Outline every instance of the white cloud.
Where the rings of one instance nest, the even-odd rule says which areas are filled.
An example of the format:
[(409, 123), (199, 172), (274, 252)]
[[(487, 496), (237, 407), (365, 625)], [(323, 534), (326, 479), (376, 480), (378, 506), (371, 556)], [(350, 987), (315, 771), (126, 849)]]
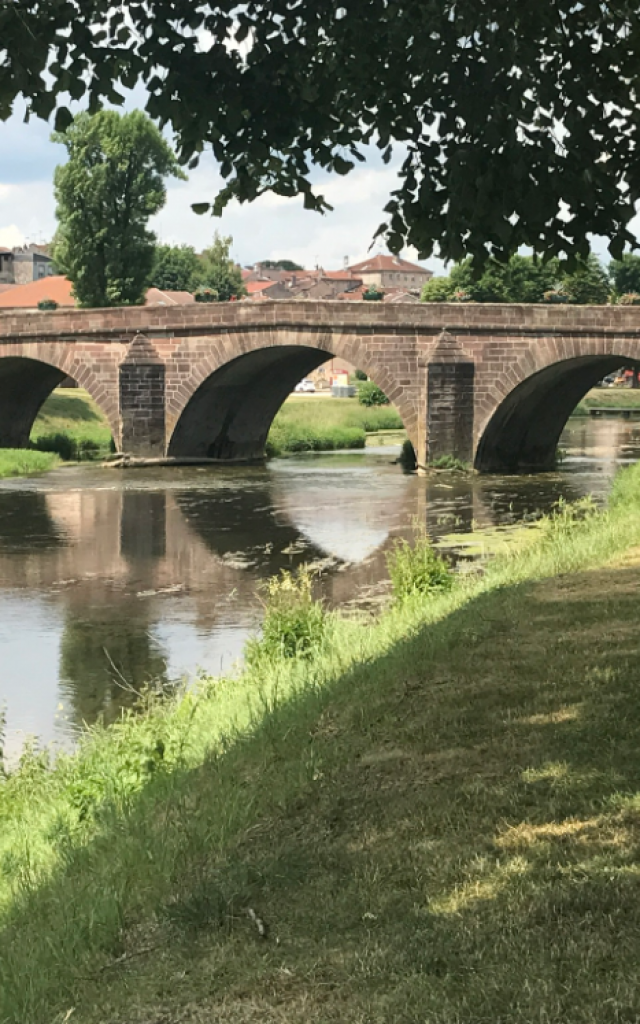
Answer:
[(0, 246), (11, 248), (25, 244), (25, 237), (16, 225), (13, 224), (0, 229)]
[[(290, 258), (309, 268), (319, 264), (328, 269), (341, 267), (346, 256), (352, 263), (367, 257), (376, 228), (384, 218), (383, 208), (396, 181), (397, 165), (383, 165), (374, 153), (369, 164), (358, 166), (347, 176), (314, 175), (316, 188), (335, 209), (324, 216), (304, 209), (302, 200), (267, 194), (251, 204), (231, 203), (221, 219), (193, 214), (191, 203), (213, 200), (223, 183), (215, 161), (210, 154), (202, 158), (200, 166), (191, 172), (187, 183), (170, 179), (166, 207), (152, 221), (152, 228), (163, 242), (189, 244), (200, 250), (210, 243), (215, 231), (233, 236), (233, 257), (245, 266), (261, 259)], [(65, 156), (61, 147), (50, 141), (50, 126), (36, 119), (26, 125), (17, 115), (0, 124), (0, 243), (7, 246), (51, 240), (55, 230), (55, 204), (52, 185), (53, 169)], [(432, 260), (426, 265), (435, 270), (439, 261)], [(403, 255), (415, 260), (415, 252), (407, 251)], [(143, 95), (135, 97), (141, 107), (145, 101)], [(385, 249), (381, 242), (374, 251)]]

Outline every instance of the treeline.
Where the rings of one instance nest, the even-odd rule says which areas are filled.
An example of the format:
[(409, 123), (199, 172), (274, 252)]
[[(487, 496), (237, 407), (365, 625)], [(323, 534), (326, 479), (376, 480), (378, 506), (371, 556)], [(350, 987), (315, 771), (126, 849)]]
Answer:
[(514, 256), (506, 263), (490, 261), (480, 275), (476, 274), (470, 259), (454, 265), (448, 276), (434, 277), (424, 287), (420, 298), (425, 302), (466, 302), (604, 304), (612, 303), (635, 304), (640, 303), (640, 256), (626, 253), (621, 260), (613, 260), (606, 269), (592, 253), (571, 272), (567, 271), (557, 258), (544, 262), (531, 256)]

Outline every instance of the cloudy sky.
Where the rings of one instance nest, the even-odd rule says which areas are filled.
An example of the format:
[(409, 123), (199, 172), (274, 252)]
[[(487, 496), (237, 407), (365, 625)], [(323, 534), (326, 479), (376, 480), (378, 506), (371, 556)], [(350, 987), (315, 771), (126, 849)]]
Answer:
[[(376, 229), (384, 217), (383, 208), (396, 181), (393, 165), (386, 166), (374, 157), (345, 178), (336, 176), (318, 180), (324, 195), (334, 207), (333, 212), (323, 216), (303, 209), (302, 200), (267, 195), (250, 205), (235, 204), (229, 207), (221, 219), (197, 216), (190, 209), (191, 203), (213, 199), (222, 182), (212, 155), (205, 155), (198, 169), (191, 172), (187, 182), (169, 181), (167, 206), (151, 223), (161, 241), (174, 244), (186, 243), (200, 249), (209, 243), (215, 230), (233, 237), (232, 256), (244, 266), (262, 259), (290, 258), (306, 267), (322, 266), (328, 269), (341, 268), (346, 257), (351, 263), (366, 258)], [(10, 246), (50, 240), (55, 230), (55, 206), (52, 187), (53, 170), (66, 156), (63, 146), (50, 142), (51, 126), (35, 118), (25, 125), (22, 111), (17, 111), (7, 122), (0, 122), (0, 245)], [(430, 260), (424, 264), (436, 272), (442, 266), (438, 260)], [(408, 248), (402, 255), (413, 260), (417, 254)], [(385, 251), (377, 242), (372, 252)]]

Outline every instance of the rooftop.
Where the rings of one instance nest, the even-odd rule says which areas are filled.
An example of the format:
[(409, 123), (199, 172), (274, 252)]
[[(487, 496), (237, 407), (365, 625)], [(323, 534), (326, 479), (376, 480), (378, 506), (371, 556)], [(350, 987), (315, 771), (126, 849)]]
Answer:
[(395, 271), (409, 273), (414, 273), (418, 272), (425, 275), (432, 276), (432, 272), (420, 265), (412, 263), (396, 256), (380, 254), (348, 268), (350, 271), (363, 273), (381, 271)]

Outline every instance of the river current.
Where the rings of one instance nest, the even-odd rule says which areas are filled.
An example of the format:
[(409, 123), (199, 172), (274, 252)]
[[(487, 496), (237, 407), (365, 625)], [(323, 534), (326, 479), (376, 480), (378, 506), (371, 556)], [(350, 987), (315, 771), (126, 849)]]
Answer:
[(272, 461), (264, 467), (152, 469), (122, 471), (71, 466), (38, 478), (0, 482), (0, 709), (6, 713), (5, 755), (13, 760), (28, 737), (68, 747), (84, 723), (114, 719), (145, 683), (155, 680), (166, 683), (204, 671), (216, 674), (231, 669), (241, 656), (246, 637), (259, 629), (261, 614), (259, 583), (280, 570), (311, 562), (322, 568), (320, 588), (329, 605), (373, 603), (386, 588), (386, 553), (396, 537), (410, 537), (415, 521), (426, 524), (432, 538), (514, 523), (549, 510), (561, 496), (572, 501), (588, 493), (604, 501), (617, 468), (640, 457), (640, 424), (616, 419), (574, 419), (560, 442), (565, 454), (560, 472), (528, 477), (465, 476), (448, 473), (423, 478), (405, 474), (394, 462), (400, 448), (371, 446), (362, 452), (326, 454)]

